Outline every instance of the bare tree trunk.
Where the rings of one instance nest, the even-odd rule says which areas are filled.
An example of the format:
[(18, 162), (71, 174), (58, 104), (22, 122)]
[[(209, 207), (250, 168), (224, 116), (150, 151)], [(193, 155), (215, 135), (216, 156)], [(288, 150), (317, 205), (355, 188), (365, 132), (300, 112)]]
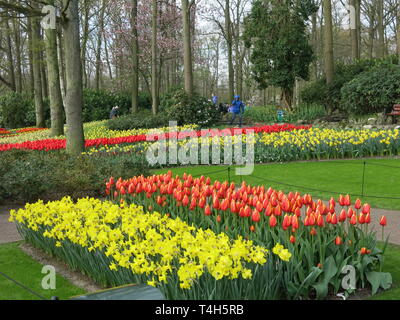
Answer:
[(232, 29), (232, 24), (230, 16), (230, 2), (229, 0), (225, 0), (225, 29), (227, 46), (228, 54), (228, 75), (229, 99), (232, 100), (234, 96), (234, 76), (233, 55), (233, 48)]
[(138, 0), (132, 0), (132, 39), (132, 64), (133, 68), (132, 73), (132, 112), (136, 114), (139, 110), (138, 100), (139, 92), (139, 53), (138, 30), (138, 24), (137, 20), (138, 16)]
[(356, 9), (358, 0), (350, 0), (350, 28), (351, 46), (352, 60), (354, 61), (358, 59), (359, 59), (359, 46), (358, 33), (358, 29), (359, 21), (357, 21), (357, 13)]
[(33, 60), (33, 43), (32, 24), (32, 20), (31, 18), (27, 18), (27, 24), (28, 44), (28, 48), (29, 68), (29, 84), (30, 94), (33, 99), (34, 96), (34, 79)]
[(190, 12), (190, 6), (188, 0), (182, 0), (182, 9), (183, 29), (184, 63), (184, 74), (185, 90), (188, 95), (192, 95), (194, 90), (193, 79), (193, 67), (192, 58), (191, 39), (191, 35)]
[[(46, 52), (47, 60), (46, 58), (48, 72), (49, 90), (50, 107), (51, 119), (51, 136), (59, 136), (64, 134), (63, 104), (60, 83), (60, 75), (58, 62), (57, 43), (57, 31), (50, 28), (45, 30), (46, 44)], [(47, 0), (48, 5), (54, 5), (54, 0)]]
[(88, 81), (86, 67), (86, 58), (87, 44), (89, 36), (89, 17), (90, 9), (89, 0), (84, 0), (83, 5), (83, 15), (84, 23), (83, 28), (82, 45), (81, 54), (82, 64), (83, 80), (83, 84), (84, 88), (88, 88)]
[(80, 45), (79, 22), (78, 0), (63, 0), (64, 7), (67, 7), (63, 21), (62, 27), (63, 27), (64, 40), (67, 90), (65, 105), (67, 128), (67, 153), (74, 155), (80, 155), (84, 150), (84, 137), (82, 117), (83, 100), (82, 77), (82, 69)]
[(16, 63), (16, 88), (17, 92), (22, 93), (23, 81), (22, 72), (21, 51), (21, 35), (20, 20), (21, 19), (17, 18), (13, 20), (14, 24), (15, 49)]
[(377, 57), (382, 59), (385, 55), (385, 42), (384, 17), (383, 0), (377, 0), (377, 22), (378, 40)]
[(324, 22), (325, 27), (324, 28), (324, 52), (325, 68), (326, 80), (328, 84), (333, 81), (334, 73), (334, 66), (333, 47), (333, 43), (332, 20), (332, 11), (331, 0), (323, 0)]
[(8, 63), (8, 72), (9, 82), (11, 85), (11, 90), (16, 91), (15, 69), (14, 67), (13, 50), (11, 36), (11, 32), (9, 22), (9, 18), (5, 17), (3, 21), (4, 26), (6, 33), (5, 31), (6, 41), (6, 52)]
[(158, 9), (157, 0), (152, 0), (152, 46), (151, 44), (152, 50), (152, 77), (151, 82), (152, 82), (151, 86), (152, 90), (152, 111), (155, 116), (158, 111), (159, 100), (158, 93), (158, 72), (157, 59), (158, 55), (157, 44), (157, 29)]
[(40, 60), (41, 54), (41, 47), (40, 43), (41, 39), (40, 34), (40, 22), (39, 18), (31, 18), (32, 42), (32, 58), (34, 81), (34, 95), (36, 114), (36, 127), (44, 127), (45, 123), (42, 85), (42, 73)]
[(317, 58), (318, 54), (318, 45), (317, 26), (317, 13), (314, 13), (312, 16), (312, 42), (314, 54), (316, 58), (314, 60), (312, 65), (313, 71), (313, 77), (315, 81), (318, 77), (318, 62)]
[(397, 37), (397, 42), (396, 49), (399, 60), (399, 65), (400, 63), (400, 3), (398, 3), (397, 16), (397, 29), (396, 33)]
[(97, 38), (96, 60), (95, 86), (96, 90), (100, 89), (101, 76), (102, 72), (101, 49), (102, 45), (102, 41), (104, 30), (104, 18), (106, 6), (106, 1), (102, 0), (98, 26), (97, 31), (98, 31)]
[(369, 21), (368, 33), (369, 35), (369, 40), (368, 47), (369, 45), (368, 52), (368, 56), (371, 60), (373, 58), (374, 48), (375, 29), (374, 28), (375, 13), (376, 11), (375, 6), (376, 5), (371, 3), (369, 9), (369, 17), (368, 15)]
[(62, 94), (65, 98), (66, 94), (66, 74), (65, 67), (64, 50), (64, 46), (62, 33), (62, 29), (58, 29), (60, 30), (57, 30), (58, 52), (59, 60), (60, 80), (61, 87), (62, 91)]

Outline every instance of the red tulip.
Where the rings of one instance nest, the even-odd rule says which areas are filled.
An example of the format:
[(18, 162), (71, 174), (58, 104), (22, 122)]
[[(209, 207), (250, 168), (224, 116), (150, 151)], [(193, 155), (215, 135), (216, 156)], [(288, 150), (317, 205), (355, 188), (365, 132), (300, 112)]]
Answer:
[(317, 232), (315, 228), (313, 226), (310, 232), (311, 235), (314, 236), (318, 233)]
[(365, 223), (369, 224), (371, 221), (370, 213), (367, 213), (365, 217)]
[(251, 209), (247, 204), (244, 209), (244, 213), (245, 217), (250, 217), (251, 215)]
[(270, 216), (274, 213), (274, 209), (271, 204), (270, 202), (267, 206), (266, 211), (265, 209), (265, 214), (266, 216)]
[(182, 200), (182, 202), (183, 206), (187, 206), (189, 202), (189, 199), (187, 195), (185, 195)]
[(387, 221), (386, 216), (382, 216), (380, 220), (380, 224), (383, 228), (384, 227), (387, 225)]
[(345, 221), (347, 217), (347, 213), (345, 209), (342, 209), (342, 210), (339, 216), (339, 220), (340, 222), (344, 222)]
[(343, 243), (341, 237), (337, 236), (335, 240), (335, 244), (337, 245), (341, 245)]
[(277, 220), (275, 216), (273, 215), (271, 215), (269, 219), (269, 223), (270, 227), (275, 227), (277, 224)]
[(212, 214), (211, 209), (209, 205), (208, 204), (205, 208), (205, 214), (206, 216), (210, 216)]
[(355, 225), (357, 224), (357, 218), (356, 214), (353, 214), (353, 215), (350, 220), (350, 224)]
[(351, 204), (350, 196), (347, 194), (344, 199), (345, 203), (345, 206), (350, 206)]
[(345, 206), (345, 199), (343, 195), (340, 195), (339, 198), (339, 202), (340, 206)]
[(294, 244), (296, 240), (296, 239), (292, 234), (290, 237), (290, 242)]
[(219, 214), (216, 218), (217, 222), (220, 223), (221, 221), (221, 217)]
[(367, 248), (363, 247), (362, 247), (360, 251), (360, 254), (363, 255), (367, 254), (368, 252)]
[(361, 200), (359, 199), (358, 198), (355, 202), (355, 206), (354, 204), (355, 209), (359, 210), (361, 207)]
[(295, 215), (293, 216), (292, 216), (291, 220), (291, 224), (293, 228), (294, 229), (298, 229), (299, 227), (299, 221), (297, 216)]
[(338, 219), (336, 213), (333, 213), (331, 220), (331, 221), (330, 223), (334, 225), (336, 225), (338, 223)]
[(347, 212), (347, 216), (349, 219), (355, 214), (354, 210), (350, 207)]
[(257, 224), (260, 220), (260, 214), (258, 210), (256, 209), (254, 209), (252, 215), (252, 221), (256, 222)]
[(366, 203), (366, 204), (363, 205), (362, 209), (362, 213), (365, 214), (370, 213), (370, 205)]
[(360, 213), (359, 218), (359, 222), (360, 224), (364, 224), (365, 222), (365, 215), (362, 213)]
[(213, 205), (212, 203), (213, 208), (217, 209), (217, 211), (220, 207), (220, 203), (218, 197), (214, 197), (213, 200)]

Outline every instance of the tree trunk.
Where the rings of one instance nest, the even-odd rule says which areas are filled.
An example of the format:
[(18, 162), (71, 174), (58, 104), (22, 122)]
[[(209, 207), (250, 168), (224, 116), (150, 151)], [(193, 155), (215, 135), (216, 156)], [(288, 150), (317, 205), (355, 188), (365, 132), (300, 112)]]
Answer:
[(42, 79), (42, 73), (40, 60), (41, 56), (41, 47), (40, 40), (41, 42), (40, 31), (40, 18), (33, 17), (35, 18), (31, 18), (32, 42), (32, 59), (34, 82), (34, 95), (36, 114), (36, 127), (45, 127), (44, 107), (43, 102)]
[(63, 0), (63, 4), (67, 9), (63, 18), (63, 25), (62, 23), (64, 38), (67, 94), (66, 93), (65, 105), (67, 128), (67, 153), (74, 155), (80, 155), (84, 150), (84, 137), (82, 117), (83, 100), (82, 77), (82, 69), (80, 45), (79, 22), (78, 0)]
[(3, 22), (5, 30), (6, 42), (6, 52), (8, 63), (8, 80), (11, 85), (11, 89), (16, 92), (16, 87), (15, 72), (13, 54), (13, 50), (11, 38), (11, 32), (9, 22), (8, 14), (5, 15), (8, 15), (4, 18)]
[(318, 59), (317, 61), (318, 53), (318, 44), (317, 25), (317, 13), (314, 13), (312, 16), (312, 42), (315, 59), (313, 60), (312, 69), (313, 78), (315, 81), (318, 77)]
[(66, 74), (65, 67), (64, 50), (64, 46), (62, 33), (62, 29), (58, 29), (60, 30), (57, 30), (58, 53), (59, 61), (60, 81), (62, 92), (63, 97), (67, 96), (66, 95)]
[(398, 58), (399, 61), (398, 62), (400, 65), (400, 3), (398, 4), (397, 15), (397, 29), (396, 33), (397, 37), (397, 44), (396, 46)]
[(286, 88), (282, 88), (281, 97), (281, 103), (284, 108), (288, 110), (292, 110), (293, 96), (293, 89)]
[(190, 96), (192, 95), (194, 90), (193, 79), (193, 66), (192, 59), (191, 36), (190, 12), (189, 0), (182, 0), (182, 11), (183, 27), (183, 31), (184, 63), (184, 77), (185, 89), (186, 93)]
[(30, 95), (33, 99), (34, 97), (34, 80), (33, 61), (33, 45), (32, 24), (32, 20), (31, 18), (27, 18), (27, 24), (28, 44), (28, 49), (29, 69), (29, 83)]
[(20, 22), (19, 18), (17, 18), (13, 20), (14, 24), (14, 37), (15, 41), (16, 71), (16, 88), (17, 92), (22, 93), (23, 83), (22, 71), (21, 52), (21, 33)]
[(225, 29), (227, 46), (228, 54), (228, 74), (229, 100), (233, 100), (234, 94), (234, 77), (233, 54), (233, 48), (232, 29), (231, 31), (232, 24), (230, 16), (230, 2), (229, 0), (225, 0), (225, 13), (224, 11), (225, 19)]
[(368, 47), (369, 45), (368, 52), (368, 56), (371, 60), (373, 58), (374, 46), (375, 28), (374, 30), (375, 11), (375, 4), (370, 4), (369, 7), (369, 17), (368, 15), (369, 23), (368, 32), (369, 36), (369, 40)]
[(132, 73), (132, 113), (138, 113), (139, 109), (138, 101), (139, 91), (139, 53), (138, 30), (138, 25), (137, 21), (138, 15), (138, 0), (132, 0), (132, 64), (133, 68)]
[(103, 34), (104, 32), (104, 18), (106, 6), (105, 0), (102, 0), (101, 5), (101, 9), (99, 18), (99, 22), (97, 30), (98, 31), (97, 38), (96, 60), (95, 86), (96, 90), (100, 90), (100, 86), (102, 70), (101, 51)]
[(158, 111), (159, 98), (158, 97), (158, 77), (157, 58), (158, 54), (157, 45), (157, 29), (158, 9), (157, 0), (152, 0), (152, 42), (151, 46), (152, 54), (152, 77), (151, 82), (152, 82), (151, 86), (152, 92), (152, 111), (155, 116)]
[(324, 57), (325, 67), (326, 81), (329, 85), (333, 80), (334, 74), (334, 67), (333, 46), (333, 42), (332, 19), (332, 11), (331, 0), (323, 0), (324, 22), (325, 27), (324, 28)]
[(81, 54), (82, 64), (83, 80), (83, 84), (84, 88), (88, 88), (88, 81), (86, 67), (86, 58), (87, 44), (89, 36), (89, 15), (90, 11), (89, 0), (84, 0), (83, 3), (83, 11), (84, 17), (83, 15), (84, 23), (83, 28), (82, 45)]
[(382, 59), (385, 55), (385, 32), (384, 27), (383, 0), (377, 0), (377, 22), (378, 40), (377, 57)]
[[(46, 44), (46, 52), (47, 60), (46, 58), (48, 72), (49, 92), (50, 107), (51, 119), (51, 136), (59, 136), (64, 134), (63, 102), (62, 97), (60, 83), (60, 75), (58, 62), (57, 41), (57, 31), (50, 28), (45, 30)], [(54, 5), (54, 0), (47, 0), (48, 5)]]
[(351, 46), (352, 60), (354, 61), (358, 59), (359, 59), (359, 50), (358, 31), (358, 27), (359, 23), (357, 20), (357, 11), (356, 9), (358, 0), (350, 0), (350, 28)]

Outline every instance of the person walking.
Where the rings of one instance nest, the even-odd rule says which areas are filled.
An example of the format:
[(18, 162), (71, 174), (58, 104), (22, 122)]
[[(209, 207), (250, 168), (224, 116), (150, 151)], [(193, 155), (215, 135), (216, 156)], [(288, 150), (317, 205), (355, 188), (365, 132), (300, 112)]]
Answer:
[(238, 95), (236, 95), (232, 103), (230, 110), (233, 114), (232, 121), (231, 119), (230, 125), (234, 125), (233, 124), (237, 116), (239, 116), (239, 127), (243, 126), (242, 125), (242, 122), (244, 110), (244, 105), (242, 101), (240, 100), (240, 96)]
[(120, 107), (116, 106), (114, 107), (113, 107), (110, 113), (110, 119), (114, 119), (118, 117), (118, 114), (119, 108)]

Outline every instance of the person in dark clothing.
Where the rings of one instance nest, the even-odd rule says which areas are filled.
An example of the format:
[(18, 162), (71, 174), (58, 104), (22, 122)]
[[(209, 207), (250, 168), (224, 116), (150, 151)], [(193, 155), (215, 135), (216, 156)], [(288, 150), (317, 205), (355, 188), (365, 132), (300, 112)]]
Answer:
[(231, 126), (234, 122), (237, 116), (239, 116), (239, 127), (243, 126), (242, 125), (242, 121), (244, 110), (244, 105), (242, 101), (240, 101), (240, 96), (238, 95), (236, 95), (232, 103), (230, 110), (233, 114), (232, 120), (231, 120), (230, 124)]
[(113, 107), (110, 113), (110, 119), (113, 119), (118, 117), (118, 114), (119, 108), (120, 107), (116, 106), (114, 107)]

